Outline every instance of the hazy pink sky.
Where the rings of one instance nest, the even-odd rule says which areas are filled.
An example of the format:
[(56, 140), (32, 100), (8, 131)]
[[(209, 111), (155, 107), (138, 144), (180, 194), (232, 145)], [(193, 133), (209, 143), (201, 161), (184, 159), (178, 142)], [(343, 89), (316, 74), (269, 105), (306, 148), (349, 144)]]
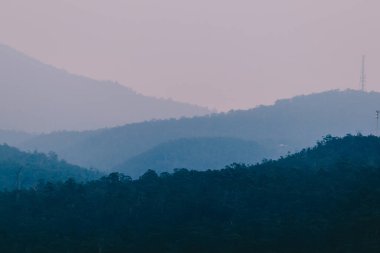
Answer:
[(279, 98), (329, 89), (359, 88), (361, 54), (367, 54), (368, 90), (380, 90), (380, 49), (380, 35), (378, 27), (380, 23), (380, 1), (374, 0), (165, 0), (0, 0), (0, 41), (42, 61), (73, 72), (98, 79), (114, 80), (130, 87), (143, 94), (176, 99), (223, 110), (252, 107), (259, 104), (268, 104)]

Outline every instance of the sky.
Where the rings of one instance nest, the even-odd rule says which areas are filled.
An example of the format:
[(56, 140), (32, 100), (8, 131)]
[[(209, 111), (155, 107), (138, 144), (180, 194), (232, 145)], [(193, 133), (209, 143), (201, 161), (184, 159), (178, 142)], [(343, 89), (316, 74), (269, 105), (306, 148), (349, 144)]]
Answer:
[(380, 34), (378, 29), (380, 4), (377, 0), (173, 0), (0, 0), (0, 43), (10, 46), (44, 62), (74, 73), (102, 80), (116, 81), (146, 95), (177, 100), (209, 107), (221, 111), (250, 108), (262, 104), (270, 104), (279, 99), (331, 89), (358, 89), (362, 54), (367, 56), (367, 90), (380, 90), (380, 71), (376, 71), (380, 63)]

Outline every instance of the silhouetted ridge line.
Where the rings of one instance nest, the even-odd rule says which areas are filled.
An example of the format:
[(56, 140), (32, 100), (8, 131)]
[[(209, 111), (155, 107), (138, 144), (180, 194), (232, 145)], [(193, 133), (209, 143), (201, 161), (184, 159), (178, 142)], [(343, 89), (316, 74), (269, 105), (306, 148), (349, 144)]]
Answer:
[(0, 252), (54, 252), (59, 253), (76, 252), (176, 252), (187, 253), (200, 252), (221, 253), (244, 252), (270, 252), (299, 253), (322, 252), (361, 252), (376, 253), (380, 251), (378, 229), (380, 225), (379, 213), (380, 207), (380, 138), (372, 136), (367, 137), (358, 135), (338, 138), (328, 136), (314, 147), (275, 161), (269, 161), (253, 166), (235, 164), (219, 171), (206, 171), (200, 172), (181, 169), (171, 173), (158, 173), (149, 170), (137, 180), (132, 180), (127, 176), (117, 173), (113, 173), (99, 180), (80, 184), (72, 180), (56, 184), (40, 184), (35, 189), (0, 193)]

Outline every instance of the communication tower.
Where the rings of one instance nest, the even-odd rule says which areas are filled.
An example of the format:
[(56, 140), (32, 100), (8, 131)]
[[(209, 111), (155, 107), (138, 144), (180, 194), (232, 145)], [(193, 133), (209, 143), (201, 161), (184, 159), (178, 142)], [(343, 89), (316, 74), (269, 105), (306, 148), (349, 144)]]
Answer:
[(379, 124), (380, 110), (376, 110), (376, 134), (378, 137), (379, 133)]

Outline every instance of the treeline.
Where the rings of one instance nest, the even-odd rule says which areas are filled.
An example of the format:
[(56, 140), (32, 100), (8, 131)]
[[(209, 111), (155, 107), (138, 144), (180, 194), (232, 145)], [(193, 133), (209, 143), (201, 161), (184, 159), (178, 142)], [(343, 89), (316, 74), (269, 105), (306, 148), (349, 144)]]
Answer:
[[(376, 137), (348, 136), (342, 139), (327, 137), (315, 147), (276, 161), (269, 161), (256, 166), (232, 165), (220, 171), (199, 172), (182, 169), (171, 174), (165, 173), (158, 175), (153, 171), (148, 171), (138, 180), (132, 180), (127, 176), (115, 173), (96, 181), (81, 184), (71, 180), (64, 183), (42, 183), (33, 189), (0, 193), (0, 252), (58, 253), (117, 252), (262, 252), (309, 252), (380, 252), (380, 163), (378, 159), (380, 140)], [(364, 157), (357, 165), (356, 157)]]

